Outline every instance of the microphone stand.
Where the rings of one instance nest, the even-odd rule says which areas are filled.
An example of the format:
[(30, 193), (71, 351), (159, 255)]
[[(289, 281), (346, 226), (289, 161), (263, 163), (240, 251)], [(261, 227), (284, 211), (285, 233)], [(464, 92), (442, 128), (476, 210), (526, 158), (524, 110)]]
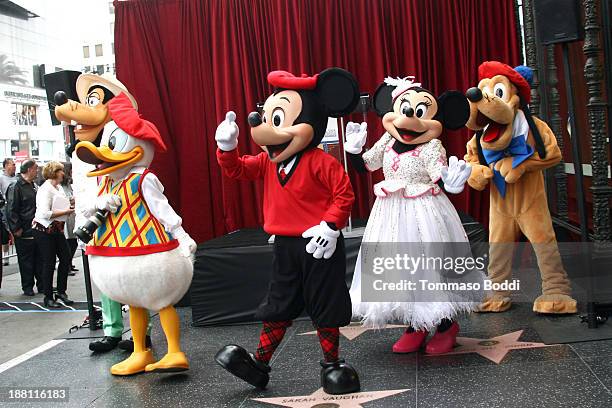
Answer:
[[(83, 249), (82, 255), (86, 293), (89, 317), (89, 326), (90, 332), (101, 328), (97, 323), (93, 302), (93, 298), (88, 257)], [(97, 210), (93, 216), (89, 218), (87, 222), (76, 230), (75, 234), (80, 241), (86, 243), (90, 242), (96, 229), (104, 222), (109, 211)]]

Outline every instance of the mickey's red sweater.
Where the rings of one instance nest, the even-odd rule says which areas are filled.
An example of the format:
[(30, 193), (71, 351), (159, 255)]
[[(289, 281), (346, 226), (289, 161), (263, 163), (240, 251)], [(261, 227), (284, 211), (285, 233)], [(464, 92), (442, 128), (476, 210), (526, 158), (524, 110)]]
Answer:
[(239, 156), (237, 149), (227, 152), (217, 149), (217, 159), (225, 175), (233, 179), (246, 180), (264, 179), (264, 229), (267, 233), (288, 236), (301, 236), (304, 231), (322, 221), (335, 224), (340, 229), (346, 225), (354, 200), (354, 194), (348, 176), (338, 161), (332, 156), (317, 148), (312, 148), (302, 153), (297, 159), (283, 185), (280, 180), (277, 165), (269, 160), (267, 153), (263, 152), (255, 156)]

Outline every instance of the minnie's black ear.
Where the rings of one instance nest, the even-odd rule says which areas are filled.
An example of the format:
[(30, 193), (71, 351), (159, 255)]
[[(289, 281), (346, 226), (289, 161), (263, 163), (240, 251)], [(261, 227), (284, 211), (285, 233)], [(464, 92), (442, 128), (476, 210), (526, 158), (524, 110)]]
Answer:
[(384, 83), (380, 84), (375, 92), (373, 99), (373, 106), (378, 116), (382, 117), (388, 112), (392, 111), (392, 92), (395, 88), (394, 86), (390, 86), (383, 82)]
[(317, 83), (315, 91), (319, 97), (320, 101), (326, 108), (328, 115), (332, 117), (339, 117), (352, 113), (359, 101), (360, 95), (357, 82), (354, 76), (349, 72), (340, 68), (328, 68), (321, 72), (317, 78)]
[(468, 101), (466, 97), (462, 92), (456, 91), (447, 91), (437, 98), (438, 107), (438, 111), (434, 118), (436, 120), (440, 121), (445, 128), (455, 130), (463, 127), (469, 118), (470, 113), (470, 109)]

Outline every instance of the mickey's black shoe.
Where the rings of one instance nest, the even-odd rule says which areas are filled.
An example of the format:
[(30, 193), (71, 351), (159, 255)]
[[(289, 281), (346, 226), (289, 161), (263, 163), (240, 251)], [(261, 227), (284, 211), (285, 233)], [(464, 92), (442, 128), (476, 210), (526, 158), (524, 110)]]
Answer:
[(332, 362), (320, 361), (322, 367), (321, 372), (321, 384), (325, 392), (329, 394), (346, 394), (360, 391), (360, 381), (356, 370), (342, 359)]
[(271, 370), (270, 366), (263, 362), (256, 360), (254, 356), (243, 348), (237, 345), (227, 345), (218, 352), (215, 357), (215, 361), (232, 374), (238, 377), (257, 388), (264, 389), (269, 381), (269, 374)]
[(107, 352), (112, 350), (116, 347), (121, 340), (121, 337), (117, 337), (105, 336), (103, 339), (89, 343), (89, 348), (91, 351), (98, 352)]
[[(134, 345), (133, 338), (128, 339), (130, 340), (123, 340), (119, 341), (118, 345), (117, 345), (119, 349), (121, 349), (125, 351), (132, 352), (134, 351)], [(146, 335), (145, 344), (146, 349), (152, 348), (152, 343), (150, 335)]]

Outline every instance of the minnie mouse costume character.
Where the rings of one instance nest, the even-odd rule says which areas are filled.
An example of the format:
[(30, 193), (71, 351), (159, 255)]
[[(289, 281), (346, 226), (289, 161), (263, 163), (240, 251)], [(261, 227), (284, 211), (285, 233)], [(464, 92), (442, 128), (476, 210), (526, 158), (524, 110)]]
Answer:
[[(364, 325), (380, 328), (392, 321), (400, 321), (410, 326), (392, 348), (395, 353), (405, 353), (417, 351), (425, 341), (429, 331), (437, 326), (437, 332), (427, 344), (426, 352), (432, 354), (446, 353), (453, 348), (459, 327), (454, 320), (458, 313), (475, 309), (481, 297), (481, 292), (459, 294), (447, 291), (437, 291), (435, 296), (422, 290), (406, 291), (391, 301), (362, 301), (362, 296), (368, 288), (366, 279), (368, 261), (387, 252), (388, 257), (392, 251), (407, 251), (411, 257), (434, 257), (442, 251), (453, 251), (457, 246), (469, 249), (468, 239), (457, 212), (438, 184), (442, 179), (445, 191), (456, 194), (461, 192), (470, 173), (470, 166), (454, 157), (449, 160), (450, 167), (446, 168), (446, 154), (439, 137), (444, 129), (458, 129), (464, 125), (469, 115), (469, 107), (466, 97), (458, 91), (447, 91), (437, 98), (410, 77), (401, 79), (388, 78), (377, 88), (373, 103), (386, 131), (370, 150), (359, 156), (367, 138), (366, 124), (348, 123), (345, 148), (357, 170), (372, 171), (382, 168), (386, 179), (373, 187), (377, 197), (369, 218), (356, 264), (351, 291), (354, 315), (362, 318)], [(454, 271), (450, 275), (441, 269), (420, 266), (409, 275), (411, 280), (418, 283), (422, 279), (432, 283), (458, 282), (458, 277)], [(482, 282), (484, 275), (479, 272), (462, 276), (460, 282)]]
[(238, 130), (233, 112), (227, 112), (225, 120), (217, 128), (215, 137), (218, 146), (217, 159), (225, 175), (234, 179), (264, 181), (264, 231), (275, 234), (273, 272), (268, 294), (255, 315), (264, 322), (259, 345), (254, 355), (237, 345), (227, 345), (214, 357), (220, 365), (238, 377), (259, 388), (265, 388), (269, 380), (270, 360), (292, 321), (306, 309), (316, 327), (323, 352), (321, 380), (325, 393), (342, 394), (358, 391), (360, 387), (357, 371), (338, 357), (339, 327), (351, 323), (351, 300), (345, 281), (346, 261), (343, 237), (339, 230), (346, 225), (354, 200), (354, 196), (348, 175), (336, 159), (317, 148), (324, 135), (329, 117), (339, 117), (352, 112), (359, 99), (358, 84), (350, 72), (337, 68), (329, 68), (312, 77), (297, 77), (285, 71), (273, 71), (268, 76), (268, 81), (276, 90), (265, 102), (262, 114), (253, 111), (248, 118), (253, 140), (264, 151), (255, 156), (239, 156), (237, 145)]

